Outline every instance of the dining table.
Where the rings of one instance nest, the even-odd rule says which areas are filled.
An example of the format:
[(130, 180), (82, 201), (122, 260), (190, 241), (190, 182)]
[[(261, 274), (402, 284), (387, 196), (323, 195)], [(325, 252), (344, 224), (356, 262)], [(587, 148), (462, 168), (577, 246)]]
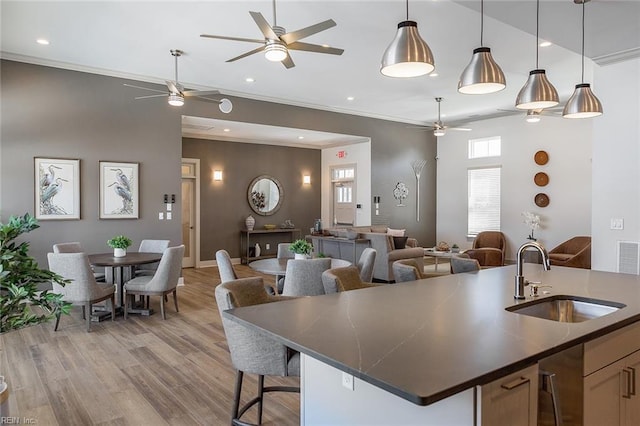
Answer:
[(148, 264), (160, 261), (162, 257), (162, 253), (139, 252), (131, 252), (127, 251), (126, 255), (122, 257), (115, 257), (113, 252), (107, 253), (92, 254), (88, 255), (89, 262), (92, 266), (105, 267), (106, 282), (116, 284), (118, 296), (117, 301), (117, 306), (121, 308), (124, 304), (123, 295), (123, 288), (125, 283), (133, 277), (136, 265)]
[[(285, 275), (287, 264), (293, 258), (270, 258), (266, 259), (261, 259), (249, 263), (249, 266), (255, 271), (270, 275), (283, 276)], [(343, 259), (331, 258), (331, 268), (351, 266), (352, 262)]]

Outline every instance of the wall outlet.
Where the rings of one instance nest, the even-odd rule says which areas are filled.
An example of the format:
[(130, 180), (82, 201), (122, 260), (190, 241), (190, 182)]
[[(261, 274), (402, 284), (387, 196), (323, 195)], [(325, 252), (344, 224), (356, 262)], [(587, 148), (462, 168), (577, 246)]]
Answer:
[(264, 246), (266, 246), (266, 250), (269, 250), (270, 248), (270, 244), (268, 243)]
[(345, 372), (342, 372), (342, 385), (346, 388), (353, 391), (354, 389), (354, 376)]

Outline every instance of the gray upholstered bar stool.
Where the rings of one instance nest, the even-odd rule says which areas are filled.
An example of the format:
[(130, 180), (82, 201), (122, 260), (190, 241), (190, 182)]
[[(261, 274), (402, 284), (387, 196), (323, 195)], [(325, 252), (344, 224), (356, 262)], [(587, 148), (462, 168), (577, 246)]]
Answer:
[[(218, 285), (215, 291), (215, 295), (230, 353), (233, 366), (237, 370), (232, 413), (232, 425), (244, 425), (248, 424), (240, 419), (246, 411), (258, 403), (258, 424), (262, 423), (262, 409), (264, 393), (279, 391), (288, 392), (300, 392), (299, 387), (283, 386), (264, 386), (264, 376), (300, 376), (300, 354), (267, 336), (257, 331), (226, 318), (223, 312), (230, 309), (267, 303), (271, 303), (289, 299), (289, 297), (267, 294), (262, 277), (250, 277), (225, 282)], [(240, 407), (240, 403), (244, 373), (254, 374), (258, 375), (258, 395)]]

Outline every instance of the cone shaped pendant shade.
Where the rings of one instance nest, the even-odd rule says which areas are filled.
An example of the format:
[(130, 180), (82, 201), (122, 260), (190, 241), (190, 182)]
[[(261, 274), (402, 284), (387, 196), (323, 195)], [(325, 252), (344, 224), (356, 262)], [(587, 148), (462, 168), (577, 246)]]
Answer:
[(494, 60), (491, 54), (490, 48), (484, 47), (474, 49), (471, 61), (467, 66), (461, 75), (458, 85), (458, 92), (466, 94), (482, 94), (493, 93), (502, 90), (506, 87), (506, 82), (504, 74), (499, 66)]
[(559, 99), (557, 91), (547, 78), (545, 70), (538, 68), (539, 30), (539, 15), (540, 1), (536, 0), (536, 69), (532, 70), (527, 81), (518, 94), (515, 105), (519, 109), (528, 110), (549, 108), (555, 106), (559, 103)]
[(397, 32), (394, 39), (384, 52), (381, 65), (381, 74), (392, 77), (413, 77), (428, 74), (434, 70), (434, 62), (433, 55), (429, 47), (419, 34), (416, 21), (408, 21), (399, 22)]
[(590, 0), (582, 0), (582, 83), (575, 86), (575, 90), (565, 106), (563, 112), (563, 118), (590, 118), (602, 115), (603, 111), (602, 106), (599, 100), (591, 90), (590, 84), (584, 82), (584, 45), (585, 33), (584, 29), (585, 17), (585, 3)]

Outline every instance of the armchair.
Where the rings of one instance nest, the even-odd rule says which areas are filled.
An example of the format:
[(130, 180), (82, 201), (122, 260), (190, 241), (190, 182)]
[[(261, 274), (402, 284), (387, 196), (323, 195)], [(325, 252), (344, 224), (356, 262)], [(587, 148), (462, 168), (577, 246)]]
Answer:
[(504, 264), (506, 248), (506, 240), (504, 234), (499, 231), (484, 231), (477, 234), (471, 249), (464, 251), (469, 257), (478, 261), (481, 267), (486, 267), (503, 266)]
[(421, 247), (410, 246), (417, 243), (415, 239), (409, 238), (407, 242), (408, 247), (396, 248), (394, 244), (393, 236), (385, 233), (367, 232), (360, 233), (360, 238), (365, 238), (370, 240), (371, 248), (375, 249), (377, 254), (374, 263), (373, 279), (391, 283), (395, 280), (392, 265), (396, 260), (407, 259), (415, 259), (419, 268), (422, 269), (424, 264), (424, 249)]
[(549, 258), (551, 265), (573, 267), (577, 268), (590, 269), (591, 267), (591, 236), (576, 236), (562, 243), (549, 251)]

